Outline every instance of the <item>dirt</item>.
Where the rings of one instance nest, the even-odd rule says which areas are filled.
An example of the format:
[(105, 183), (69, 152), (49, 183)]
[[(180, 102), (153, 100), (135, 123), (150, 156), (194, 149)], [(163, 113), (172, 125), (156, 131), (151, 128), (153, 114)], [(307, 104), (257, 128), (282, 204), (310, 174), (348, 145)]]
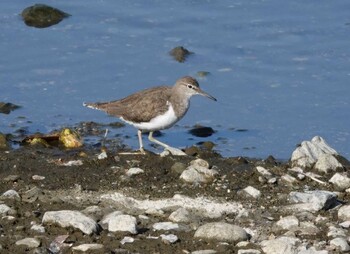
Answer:
[[(32, 220), (40, 225), (44, 212), (55, 210), (82, 210), (91, 205), (108, 206), (93, 198), (105, 193), (120, 192), (133, 197), (155, 199), (173, 197), (175, 193), (193, 197), (203, 196), (213, 198), (219, 201), (237, 201), (254, 211), (254, 223), (259, 223), (259, 219), (269, 217), (273, 218), (265, 227), (265, 234), (270, 234), (272, 222), (281, 216), (278, 208), (286, 202), (284, 198), (290, 191), (301, 189), (306, 185), (310, 188), (317, 188), (317, 183), (306, 179), (300, 184), (288, 186), (279, 182), (273, 185), (263, 182), (255, 169), (256, 165), (261, 165), (272, 170), (275, 175), (282, 176), (289, 166), (288, 162), (280, 162), (271, 157), (261, 160), (238, 157), (224, 158), (215, 152), (194, 147), (187, 150), (195, 150), (194, 156), (170, 156), (162, 157), (157, 154), (151, 153), (144, 155), (121, 155), (122, 150), (118, 147), (111, 147), (107, 149), (107, 159), (97, 159), (102, 150), (86, 144), (84, 147), (75, 149), (64, 149), (56, 147), (26, 146), (13, 150), (0, 152), (0, 194), (12, 189), (17, 191), (22, 197), (22, 201), (6, 201), (7, 204), (16, 210), (16, 219), (12, 221), (0, 220), (0, 244), (3, 248), (0, 253), (33, 253), (25, 248), (14, 245), (16, 241), (25, 237), (39, 237), (41, 241), (40, 253), (45, 253), (54, 239), (59, 235), (70, 235), (65, 243), (70, 243), (74, 246), (85, 243), (101, 243), (105, 246), (103, 253), (184, 253), (202, 249), (214, 249), (220, 253), (235, 253), (238, 248), (234, 245), (227, 245), (193, 238), (194, 231), (183, 231), (175, 232), (179, 239), (176, 243), (166, 245), (163, 241), (146, 238), (150, 235), (157, 235), (150, 228), (152, 222), (161, 219), (152, 217), (148, 222), (139, 222), (139, 232), (134, 243), (122, 245), (120, 241), (125, 235), (110, 233), (107, 230), (88, 236), (75, 229), (55, 226), (45, 226), (46, 232), (41, 234), (30, 230)], [(172, 168), (175, 163), (186, 166), (195, 158), (202, 158), (209, 162), (210, 166), (219, 172), (219, 176), (211, 184), (191, 184), (185, 183), (179, 179), (180, 173)], [(249, 185), (258, 187), (264, 198), (260, 199), (253, 199), (241, 194), (241, 190)], [(77, 194), (92, 197), (80, 202), (66, 202), (61, 199), (62, 195), (73, 196)], [(124, 177), (125, 171), (132, 167), (138, 167), (143, 169), (144, 173), (129, 178)], [(81, 160), (82, 166), (62, 166), (65, 162)], [(27, 192), (36, 187), (37, 192), (25, 202), (24, 198)], [(252, 219), (239, 221), (241, 227), (252, 225)], [(231, 215), (222, 218), (223, 221), (234, 222), (235, 218)], [(34, 175), (46, 177), (42, 180), (33, 180)], [(71, 249), (67, 248), (63, 253), (71, 253)], [(271, 208), (266, 212), (263, 207)], [(167, 219), (168, 214), (162, 216)]]

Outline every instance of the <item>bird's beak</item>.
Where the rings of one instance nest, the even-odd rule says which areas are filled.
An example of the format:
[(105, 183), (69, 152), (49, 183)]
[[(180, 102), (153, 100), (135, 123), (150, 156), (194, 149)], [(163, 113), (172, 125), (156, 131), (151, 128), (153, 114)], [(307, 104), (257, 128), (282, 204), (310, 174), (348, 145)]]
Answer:
[(218, 100), (209, 94), (200, 89), (198, 91), (198, 94), (206, 97), (215, 101), (216, 101)]

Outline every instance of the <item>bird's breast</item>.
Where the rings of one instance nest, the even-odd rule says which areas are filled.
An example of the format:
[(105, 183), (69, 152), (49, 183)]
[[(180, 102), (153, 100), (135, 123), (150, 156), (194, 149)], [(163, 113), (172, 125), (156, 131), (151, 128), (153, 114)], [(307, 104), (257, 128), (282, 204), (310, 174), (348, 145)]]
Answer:
[(153, 131), (165, 129), (169, 128), (175, 124), (180, 118), (177, 117), (175, 113), (174, 109), (171, 103), (169, 101), (168, 104), (168, 110), (162, 114), (157, 116), (153, 118), (148, 122), (141, 122), (137, 123), (128, 121), (122, 118), (121, 119), (137, 128), (141, 130), (149, 131)]

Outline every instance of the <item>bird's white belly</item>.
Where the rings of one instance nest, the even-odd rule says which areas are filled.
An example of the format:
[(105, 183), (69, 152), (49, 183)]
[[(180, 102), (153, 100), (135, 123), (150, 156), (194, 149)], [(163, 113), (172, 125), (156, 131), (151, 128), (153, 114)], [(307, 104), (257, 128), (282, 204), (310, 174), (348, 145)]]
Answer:
[(135, 122), (126, 121), (125, 119), (121, 118), (124, 121), (132, 125), (138, 129), (148, 131), (152, 131), (165, 129), (169, 128), (173, 125), (179, 120), (176, 115), (174, 110), (171, 104), (169, 102), (169, 107), (167, 111), (165, 113), (154, 118), (149, 122), (133, 123)]

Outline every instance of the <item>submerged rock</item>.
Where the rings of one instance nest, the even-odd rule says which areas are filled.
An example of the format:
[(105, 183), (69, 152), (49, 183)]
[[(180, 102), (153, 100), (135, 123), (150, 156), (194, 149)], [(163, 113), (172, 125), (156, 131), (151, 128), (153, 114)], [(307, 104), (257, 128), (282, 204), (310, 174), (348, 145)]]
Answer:
[(190, 130), (189, 131), (190, 134), (197, 137), (208, 137), (215, 133), (215, 132), (211, 127), (197, 126)]
[(26, 8), (22, 11), (21, 15), (24, 21), (27, 26), (32, 26), (38, 28), (44, 28), (57, 24), (63, 20), (63, 19), (68, 17), (71, 16), (71, 15), (60, 10), (43, 4), (36, 4), (34, 5)]
[(8, 114), (12, 111), (17, 109), (21, 107), (20, 106), (10, 103), (0, 102), (0, 113), (7, 114)]
[(175, 60), (181, 63), (185, 61), (188, 55), (193, 54), (193, 52), (191, 52), (185, 48), (181, 46), (180, 46), (173, 48), (169, 53)]

